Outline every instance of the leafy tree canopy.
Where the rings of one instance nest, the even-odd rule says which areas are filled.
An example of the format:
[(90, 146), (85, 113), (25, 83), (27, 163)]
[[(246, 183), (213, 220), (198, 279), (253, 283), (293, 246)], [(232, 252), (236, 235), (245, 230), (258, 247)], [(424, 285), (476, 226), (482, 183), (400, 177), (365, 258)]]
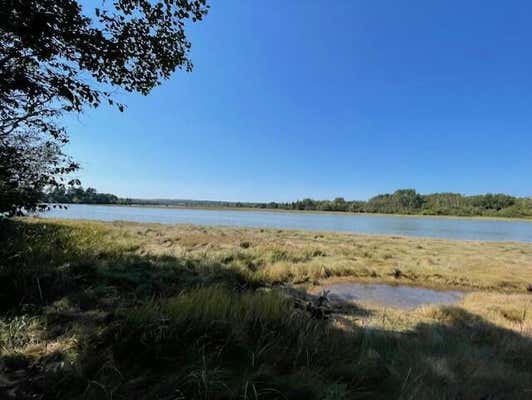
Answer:
[(114, 101), (111, 91), (113, 87), (120, 87), (127, 91), (148, 94), (151, 89), (167, 78), (177, 69), (191, 71), (193, 66), (188, 56), (191, 45), (185, 34), (186, 21), (201, 21), (209, 10), (205, 0), (133, 0), (95, 1), (96, 8), (84, 10), (77, 0), (0, 0), (0, 190), (0, 212), (13, 212), (23, 207), (31, 210), (37, 206), (43, 186), (63, 183), (63, 176), (79, 166), (61, 151), (69, 136), (57, 119), (65, 112), (74, 111), (79, 112), (88, 107), (96, 107), (105, 101), (123, 111), (124, 105)]

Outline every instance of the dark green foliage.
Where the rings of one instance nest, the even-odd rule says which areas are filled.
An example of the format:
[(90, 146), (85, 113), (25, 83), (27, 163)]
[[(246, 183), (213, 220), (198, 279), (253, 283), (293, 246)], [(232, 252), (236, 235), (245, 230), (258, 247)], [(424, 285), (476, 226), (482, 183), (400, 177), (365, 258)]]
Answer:
[(241, 204), (241, 206), (295, 210), (333, 211), (399, 214), (447, 215), (462, 216), (490, 216), (513, 217), (532, 217), (532, 198), (520, 198), (503, 194), (490, 194), (471, 196), (466, 196), (455, 193), (439, 193), (422, 195), (411, 189), (402, 189), (390, 194), (383, 194), (373, 197), (367, 201), (346, 201), (342, 198), (338, 198), (333, 201), (326, 200), (322, 201), (307, 199), (290, 203), (265, 203), (259, 204), (251, 203)]
[(62, 102), (65, 109), (80, 111), (86, 105), (96, 106), (104, 99), (109, 98), (110, 93), (100, 90), (80, 77), (84, 70), (101, 83), (120, 86), (129, 91), (135, 91), (146, 94), (163, 79), (167, 79), (176, 68), (192, 69), (192, 63), (187, 57), (190, 45), (186, 38), (184, 28), (186, 20), (201, 20), (207, 12), (206, 0), (190, 1), (169, 1), (125, 0), (101, 3), (88, 14), (76, 0), (17, 0), (2, 2), (0, 8), (0, 31), (2, 35), (0, 92), (5, 105), (15, 111), (22, 107), (24, 111), (32, 110), (31, 105), (44, 100)]
[(77, 169), (78, 165), (62, 152), (60, 145), (53, 141), (46, 141), (42, 142), (23, 134), (17, 137), (0, 138), (0, 213), (16, 214), (24, 210), (32, 210), (38, 208), (42, 198), (42, 192), (45, 187), (58, 185), (63, 176)]
[(305, 211), (328, 211), (364, 213), (408, 214), (463, 216), (532, 217), (532, 198), (520, 198), (503, 194), (491, 194), (468, 196), (455, 193), (440, 193), (421, 195), (413, 189), (406, 189), (398, 190), (391, 194), (383, 194), (373, 197), (367, 201), (348, 201), (340, 197), (333, 200), (314, 200), (309, 198), (289, 203), (251, 203), (216, 201), (158, 199), (151, 200), (139, 199), (122, 199), (110, 194), (96, 194), (95, 190), (90, 188), (85, 191), (81, 189), (68, 191), (53, 191), (48, 194), (47, 201), (57, 203), (87, 203), (161, 205), (191, 207), (224, 207), (292, 210)]
[[(383, 194), (373, 197), (367, 201), (345, 201), (340, 198), (333, 201), (320, 201), (307, 199), (290, 203), (275, 203), (273, 208), (295, 210), (340, 211), (362, 213), (412, 214), (461, 216), (488, 216), (511, 217), (532, 217), (532, 198), (520, 198), (503, 194), (490, 194), (471, 196), (466, 196), (455, 193), (439, 193), (422, 195), (411, 189), (398, 190), (391, 194)], [(267, 208), (271, 208), (271, 203), (266, 206), (254, 204), (245, 204), (242, 206)]]
[(124, 105), (116, 103), (112, 97), (112, 87), (120, 87), (129, 92), (138, 92), (145, 95), (177, 69), (192, 70), (192, 64), (188, 56), (191, 45), (185, 34), (185, 22), (202, 20), (208, 10), (205, 0), (128, 0), (96, 2), (97, 8), (82, 7), (77, 0), (1, 0), (0, 5), (0, 213), (16, 213), (23, 209), (36, 209), (44, 186), (58, 186), (66, 183), (64, 177), (78, 166), (62, 153), (62, 148), (69, 140), (64, 127), (57, 122), (62, 113), (72, 111), (79, 112), (88, 107), (98, 107), (103, 101), (123, 111)]
[(368, 212), (393, 213), (413, 213), (418, 212), (421, 210), (423, 203), (423, 198), (413, 189), (405, 189), (401, 190), (398, 190), (392, 194), (385, 194), (376, 196), (370, 199), (366, 204), (365, 210)]
[(60, 187), (55, 187), (45, 193), (44, 201), (48, 203), (57, 203), (68, 204), (73, 203), (96, 204), (129, 204), (129, 199), (121, 199), (115, 195), (107, 193), (99, 193), (93, 188), (88, 188), (84, 190), (83, 187), (70, 187), (58, 186)]

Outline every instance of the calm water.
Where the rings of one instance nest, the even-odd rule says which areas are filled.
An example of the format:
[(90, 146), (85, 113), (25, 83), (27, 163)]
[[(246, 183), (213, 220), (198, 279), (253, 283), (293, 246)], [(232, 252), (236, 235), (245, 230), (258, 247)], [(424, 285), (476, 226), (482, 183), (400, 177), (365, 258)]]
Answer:
[(173, 224), (189, 224), (235, 226), (240, 227), (256, 227), (361, 233), (368, 234), (400, 235), (475, 240), (532, 242), (532, 222), (522, 221), (468, 219), (464, 218), (410, 217), (373, 215), (361, 215), (318, 213), (300, 213), (265, 211), (213, 210), (114, 206), (98, 205), (69, 205), (67, 209), (55, 209), (42, 215), (46, 217), (111, 221), (116, 220)]
[(456, 291), (440, 291), (416, 287), (402, 286), (394, 286), (382, 284), (339, 283), (323, 286), (323, 289), (329, 292), (329, 296), (332, 300), (337, 299), (350, 302), (364, 302), (383, 306), (403, 309), (408, 310), (420, 307), (426, 305), (442, 305), (455, 303), (462, 299), (464, 293)]

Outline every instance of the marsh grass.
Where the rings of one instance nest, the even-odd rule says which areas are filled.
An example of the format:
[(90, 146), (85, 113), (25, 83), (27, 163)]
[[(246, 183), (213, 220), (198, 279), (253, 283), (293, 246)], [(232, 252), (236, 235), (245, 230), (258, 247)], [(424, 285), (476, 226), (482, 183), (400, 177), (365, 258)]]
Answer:
[(457, 241), (421, 238), (371, 236), (282, 230), (223, 228), (218, 227), (206, 228), (194, 226), (173, 226), (150, 224), (114, 223), (106, 226), (108, 239), (114, 241), (117, 236), (140, 254), (165, 255), (220, 264), (230, 268), (236, 268), (249, 274), (251, 279), (269, 283), (314, 281), (332, 277), (350, 277), (367, 281), (394, 282), (399, 278), (402, 282), (439, 288), (494, 289), (508, 291), (523, 291), (532, 281), (532, 246), (526, 243)]
[[(431, 399), (530, 398), (532, 377), (532, 321), (526, 285), (531, 281), (531, 245), (514, 243), (481, 243), (301, 232), (114, 223), (35, 220), (3, 221), (0, 232), (0, 305), (0, 395), (15, 392), (18, 398), (85, 399), (348, 399), (364, 398)], [(324, 320), (296, 305), (295, 293), (322, 280), (343, 278), (375, 282), (396, 282), (428, 286), (476, 289), (454, 307), (426, 307), (407, 313), (398, 310), (342, 305), (331, 320)], [(293, 284), (291, 291), (279, 289)]]

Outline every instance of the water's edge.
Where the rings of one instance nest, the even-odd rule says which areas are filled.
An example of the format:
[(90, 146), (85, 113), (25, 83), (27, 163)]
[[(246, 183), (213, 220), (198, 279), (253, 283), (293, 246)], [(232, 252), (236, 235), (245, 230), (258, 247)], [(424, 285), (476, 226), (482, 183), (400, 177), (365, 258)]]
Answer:
[(160, 209), (167, 210), (193, 210), (216, 211), (252, 212), (265, 213), (280, 213), (308, 215), (325, 215), (348, 216), (385, 217), (412, 218), (417, 218), (440, 219), (493, 221), (522, 222), (532, 223), (532, 217), (528, 218), (522, 217), (476, 216), (444, 215), (412, 214), (380, 213), (337, 211), (313, 210), (298, 210), (265, 208), (243, 207), (225, 207), (203, 206), (185, 206), (157, 204), (152, 205), (146, 204), (101, 204), (79, 203), (62, 204), (52, 203), (46, 203), (46, 205), (51, 207), (60, 205), (66, 207), (81, 205), (86, 206), (99, 206), (112, 207)]
[(345, 282), (337, 283), (325, 284), (319, 287), (320, 292), (324, 293), (332, 302), (342, 302), (366, 304), (405, 310), (412, 310), (423, 306), (440, 305), (452, 305), (462, 300), (466, 293), (461, 291), (453, 290), (438, 290), (414, 286), (364, 283), (354, 283)]
[(425, 237), (460, 240), (532, 242), (532, 226), (530, 222), (508, 220), (452, 218), (421, 216), (410, 216), (322, 213), (299, 213), (272, 211), (221, 210), (189, 208), (174, 208), (117, 206), (111, 205), (84, 205), (76, 204), (64, 209), (55, 208), (40, 215), (46, 218), (79, 219), (110, 221), (121, 221), (146, 222), (170, 224), (188, 224), (210, 226), (220, 226), (287, 229), (312, 231), (345, 232), (363, 234), (392, 235), (415, 237)]

